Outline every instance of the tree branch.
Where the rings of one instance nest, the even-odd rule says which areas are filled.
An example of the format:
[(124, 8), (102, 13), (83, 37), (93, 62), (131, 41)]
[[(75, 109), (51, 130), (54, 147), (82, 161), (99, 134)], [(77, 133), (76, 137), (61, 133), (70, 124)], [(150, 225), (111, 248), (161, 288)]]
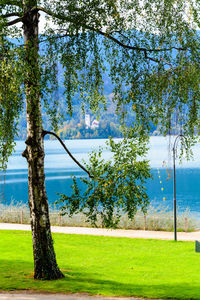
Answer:
[[(145, 53), (146, 52), (159, 52), (170, 51), (174, 49), (176, 50), (180, 50), (184, 51), (187, 49), (185, 48), (179, 47), (161, 48), (149, 49), (141, 47), (135, 46), (131, 46), (123, 43), (116, 38), (111, 35), (110, 34), (94, 28), (92, 28), (86, 25), (85, 27), (91, 30), (93, 30), (98, 33), (113, 41), (117, 44), (126, 49), (133, 50), (135, 50), (140, 51)], [(146, 58), (148, 58), (147, 56)]]
[(55, 136), (59, 141), (64, 148), (65, 150), (75, 163), (83, 170), (88, 174), (90, 178), (94, 178), (94, 176), (90, 174), (90, 172), (86, 169), (85, 168), (85, 167), (81, 165), (71, 153), (60, 138), (56, 133), (49, 131), (47, 131), (43, 130), (43, 137), (45, 137), (45, 135), (49, 134)]
[(11, 26), (17, 24), (17, 23), (22, 22), (24, 17), (20, 17), (16, 19), (5, 23), (4, 26), (8, 26), (6, 27)]
[(155, 59), (151, 57), (150, 58), (147, 54), (147, 51), (145, 51), (144, 54), (146, 59), (148, 59), (154, 62), (159, 63), (162, 61), (166, 64), (170, 66), (172, 69), (173, 67), (173, 65), (172, 64), (161, 57), (160, 59)]
[(20, 17), (21, 15), (21, 14), (17, 12), (12, 12), (14, 13), (10, 13), (2, 15), (0, 17), (3, 18), (16, 17), (14, 16)]

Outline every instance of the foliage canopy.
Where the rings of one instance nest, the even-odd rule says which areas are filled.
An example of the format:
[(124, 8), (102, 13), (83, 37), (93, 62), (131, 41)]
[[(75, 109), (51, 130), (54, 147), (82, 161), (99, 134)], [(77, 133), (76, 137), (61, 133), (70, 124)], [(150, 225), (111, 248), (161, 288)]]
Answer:
[[(20, 0), (12, 1), (2, 0), (0, 5), (1, 57), (1, 72), (3, 77), (5, 60), (9, 61), (8, 67), (12, 68), (12, 76), (16, 78), (13, 84), (17, 95), (23, 93), (23, 80), (25, 76), (27, 66), (24, 65), (24, 49), (22, 39), (22, 32), (20, 27), (26, 13), (23, 10), (24, 4), (29, 3), (31, 10), (37, 11), (41, 14), (40, 18), (43, 24), (46, 17), (46, 27), (39, 34), (40, 56), (40, 90), (42, 105), (46, 107), (52, 119), (52, 127), (56, 126), (59, 114), (64, 117), (58, 109), (58, 104), (55, 95), (58, 85), (63, 85), (65, 89), (64, 93), (68, 104), (68, 112), (72, 114), (73, 95), (78, 94), (79, 98), (90, 103), (91, 108), (96, 110), (100, 102), (105, 102), (103, 87), (103, 73), (108, 72), (113, 85), (113, 98), (118, 104), (118, 109), (122, 107), (121, 103), (132, 103), (140, 123), (148, 130), (149, 121), (157, 122), (161, 119), (164, 134), (169, 130), (174, 111), (176, 110), (178, 119), (184, 126), (185, 133), (194, 134), (194, 126), (199, 126), (198, 120), (199, 78), (199, 37), (197, 29), (199, 25), (199, 1), (185, 1), (147, 0), (143, 1), (135, 0), (123, 1), (109, 0), (81, 1), (77, 0), (47, 1), (24, 1)], [(16, 117), (20, 112), (19, 108), (13, 113)], [(4, 81), (11, 82), (10, 77), (5, 77)], [(57, 79), (63, 73), (61, 82)], [(21, 76), (21, 82), (17, 79)]]

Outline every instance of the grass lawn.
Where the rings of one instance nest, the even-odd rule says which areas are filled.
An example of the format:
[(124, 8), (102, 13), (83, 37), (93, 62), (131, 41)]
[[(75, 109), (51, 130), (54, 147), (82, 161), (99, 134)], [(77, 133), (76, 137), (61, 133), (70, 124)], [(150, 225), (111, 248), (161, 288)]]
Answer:
[(54, 292), (86, 292), (92, 294), (124, 296), (139, 296), (157, 298), (200, 299), (200, 254), (194, 252), (194, 242), (181, 242), (137, 239), (106, 237), (85, 236), (77, 235), (53, 234), (58, 263), (66, 277), (64, 279), (55, 281), (37, 281), (33, 279), (33, 267), (32, 250), (31, 233), (20, 231), (0, 231), (0, 290), (33, 289)]

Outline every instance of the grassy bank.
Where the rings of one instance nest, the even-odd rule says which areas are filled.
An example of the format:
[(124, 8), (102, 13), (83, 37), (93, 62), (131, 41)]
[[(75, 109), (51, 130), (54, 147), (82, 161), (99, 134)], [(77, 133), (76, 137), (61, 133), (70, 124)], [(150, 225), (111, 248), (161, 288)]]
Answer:
[(59, 265), (66, 277), (64, 279), (55, 281), (37, 281), (33, 279), (33, 268), (31, 234), (29, 232), (17, 231), (0, 231), (0, 290), (14, 290), (27, 289), (40, 290), (54, 292), (86, 292), (92, 294), (123, 296), (136, 296), (157, 298), (188, 299), (199, 299), (199, 291), (200, 273), (199, 269), (200, 261), (200, 254), (194, 252), (194, 243), (190, 242), (181, 242), (119, 238), (54, 234), (53, 237)]
[[(118, 228), (128, 229), (155, 230), (173, 231), (173, 212), (169, 212), (165, 209), (161, 207), (157, 209), (150, 207), (149, 208), (146, 215), (145, 215), (139, 211), (135, 216), (133, 220), (128, 219), (127, 215), (123, 215), (118, 225)], [(4, 205), (0, 204), (0, 222), (7, 223), (15, 223), (30, 224), (29, 211), (28, 206), (22, 205)], [(61, 226), (74, 226), (87, 227), (92, 226), (86, 221), (86, 217), (81, 213), (70, 217), (66, 215), (62, 217), (57, 209), (50, 208), (50, 217), (52, 225)], [(177, 218), (177, 225), (179, 231), (192, 231), (196, 230), (200, 228), (200, 220), (197, 219), (194, 214), (189, 213), (187, 210), (181, 214)], [(97, 227), (101, 227), (101, 222), (100, 220)]]

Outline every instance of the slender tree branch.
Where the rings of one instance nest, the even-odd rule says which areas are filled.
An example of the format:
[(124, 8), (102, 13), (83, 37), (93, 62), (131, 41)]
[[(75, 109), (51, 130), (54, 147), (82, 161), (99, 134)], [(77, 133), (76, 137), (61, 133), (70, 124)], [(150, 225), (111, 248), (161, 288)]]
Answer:
[(108, 33), (102, 31), (98, 29), (92, 28), (86, 25), (85, 28), (87, 28), (91, 30), (93, 30), (98, 33), (102, 35), (111, 40), (112, 40), (117, 44), (126, 49), (135, 50), (140, 51), (145, 53), (146, 52), (157, 52), (170, 51), (174, 49), (176, 50), (180, 50), (184, 51), (187, 49), (185, 48), (179, 47), (161, 48), (149, 49), (142, 47), (128, 45), (123, 43), (116, 38), (111, 35)]
[(43, 137), (45, 137), (45, 135), (49, 134), (55, 136), (59, 141), (65, 150), (75, 163), (83, 170), (88, 174), (90, 178), (94, 178), (94, 176), (90, 174), (90, 172), (81, 164), (76, 159), (71, 153), (60, 138), (56, 133), (49, 131), (44, 131), (43, 129)]
[[(174, 49), (175, 50), (179, 50), (186, 51), (186, 48), (181, 47), (177, 47), (173, 46), (174, 47), (164, 48), (157, 48), (151, 49), (136, 47), (135, 51), (136, 50), (151, 52), (160, 52), (169, 51)], [(119, 30), (117, 31), (113, 31), (108, 33), (110, 35), (115, 34), (113, 33), (117, 33), (120, 34), (123, 38), (128, 40), (130, 44), (131, 42), (131, 41), (129, 37), (128, 37), (120, 31)], [(125, 47), (131, 49), (129, 48), (133, 48), (132, 46), (128, 45), (126, 45), (124, 44)], [(107, 33), (103, 33), (103, 32), (101, 33), (106, 35)], [(116, 40), (117, 42), (117, 39)]]
[(6, 27), (11, 26), (23, 21), (24, 17), (20, 17), (18, 18), (13, 20), (5, 23), (4, 26), (8, 26)]
[(155, 59), (151, 57), (150, 58), (147, 54), (147, 51), (145, 51), (144, 54), (145, 54), (145, 58), (157, 63), (160, 63), (162, 61), (166, 64), (170, 66), (172, 69), (173, 67), (173, 65), (172, 64), (161, 57), (160, 59)]
[(160, 61), (164, 61), (163, 62), (171, 67), (172, 70), (174, 67), (171, 63), (167, 61), (163, 58), (161, 58)]
[(3, 18), (16, 17), (14, 16), (21, 17), (21, 14), (17, 12), (12, 12), (14, 13), (10, 13), (2, 15), (0, 17)]

